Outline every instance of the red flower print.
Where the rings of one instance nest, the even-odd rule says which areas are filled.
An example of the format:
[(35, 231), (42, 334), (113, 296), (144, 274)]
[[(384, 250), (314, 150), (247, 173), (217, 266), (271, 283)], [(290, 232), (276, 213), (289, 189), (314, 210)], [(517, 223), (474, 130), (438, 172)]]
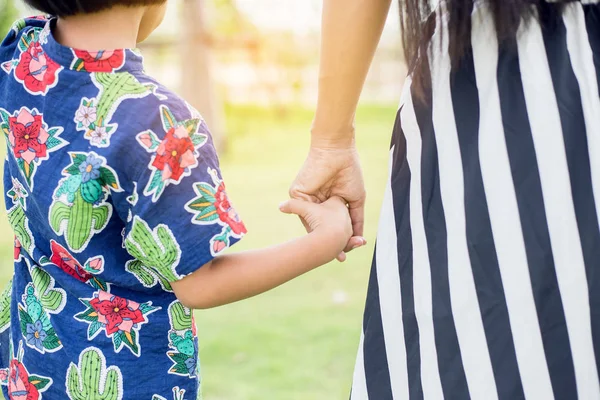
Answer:
[(197, 328), (195, 318), (193, 312), (191, 313), (192, 327), (192, 334), (195, 338), (197, 334)]
[(152, 165), (162, 172), (162, 181), (170, 180), (178, 181), (186, 168), (197, 163), (194, 154), (194, 145), (187, 132), (182, 126), (177, 128), (172, 128), (167, 132), (166, 136), (157, 149), (155, 160)]
[(35, 16), (31, 16), (24, 18), (26, 19), (43, 20), (47, 20), (48, 18), (44, 15), (33, 15)]
[(214, 205), (221, 221), (227, 223), (235, 234), (238, 235), (248, 233), (238, 214), (231, 205), (227, 196), (224, 183), (220, 183), (220, 184), (215, 195), (215, 201)]
[(97, 297), (90, 301), (90, 305), (98, 314), (98, 321), (106, 325), (106, 333), (110, 335), (119, 331), (130, 333), (134, 324), (145, 322), (145, 318), (139, 308), (139, 304), (110, 294), (101, 290)]
[(13, 359), (10, 363), (8, 386), (8, 392), (11, 400), (38, 400), (40, 396), (37, 388), (30, 382), (28, 373), (24, 366), (20, 361)]
[(123, 64), (125, 55), (124, 54), (124, 50), (120, 49), (121, 50), (107, 51), (103, 51), (89, 52), (81, 50), (74, 50), (75, 55), (83, 62), (79, 68), (79, 69), (83, 69), (88, 72), (111, 72), (115, 69), (120, 68)]
[(47, 148), (46, 143), (49, 137), (48, 133), (43, 127), (41, 115), (33, 115), (23, 107), (17, 116), (9, 118), (9, 140), (13, 148), (13, 152), (16, 158), (21, 158), (29, 164), (36, 158), (44, 158), (47, 154)]
[(15, 70), (15, 74), (16, 78), (23, 82), (26, 88), (33, 93), (46, 93), (49, 86), (55, 85), (57, 77), (57, 70), (61, 67), (57, 63), (47, 57), (44, 52), (39, 42), (32, 42), (26, 51), (21, 54), (19, 62)]
[(21, 255), (21, 244), (17, 237), (15, 235), (14, 242), (14, 259), (15, 261), (19, 259)]
[(84, 270), (78, 261), (62, 246), (53, 240), (51, 240), (51, 252), (52, 250), (51, 262), (57, 266), (62, 270), (74, 278), (84, 283), (93, 278), (93, 275)]

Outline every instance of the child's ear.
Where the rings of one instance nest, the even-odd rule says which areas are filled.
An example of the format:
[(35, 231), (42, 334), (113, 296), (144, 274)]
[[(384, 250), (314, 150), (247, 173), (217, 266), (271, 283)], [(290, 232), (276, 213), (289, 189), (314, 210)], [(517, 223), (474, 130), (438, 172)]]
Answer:
[(160, 25), (163, 20), (165, 16), (167, 6), (167, 2), (165, 0), (163, 3), (146, 6), (140, 25), (138, 32), (137, 42), (139, 43), (143, 41), (148, 38), (153, 31)]

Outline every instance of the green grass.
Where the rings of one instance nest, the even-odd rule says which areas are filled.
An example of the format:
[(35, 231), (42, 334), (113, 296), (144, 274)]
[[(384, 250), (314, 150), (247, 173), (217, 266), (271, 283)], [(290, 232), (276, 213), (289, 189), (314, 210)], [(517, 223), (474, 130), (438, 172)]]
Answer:
[[(243, 302), (196, 313), (200, 342), (204, 398), (208, 400), (319, 400), (344, 399), (348, 396), (361, 325), (362, 312), (380, 205), (386, 177), (389, 140), (395, 111), (394, 107), (361, 107), (357, 117), (358, 143), (364, 167), (368, 193), (366, 236), (370, 243), (368, 248), (353, 252), (346, 263), (333, 263), (308, 274), (271, 292)], [(303, 233), (300, 223), (293, 217), (280, 214), (277, 205), (287, 198), (287, 188), (302, 163), (308, 147), (311, 114), (309, 110), (294, 109), (284, 113), (253, 106), (227, 108), (228, 146), (226, 154), (221, 157), (222, 168), (230, 196), (249, 229), (248, 236), (234, 248), (240, 250), (271, 245)], [(7, 280), (12, 271), (12, 236), (7, 233), (0, 239), (0, 284)], [(4, 213), (0, 221), (2, 232), (8, 232)]]

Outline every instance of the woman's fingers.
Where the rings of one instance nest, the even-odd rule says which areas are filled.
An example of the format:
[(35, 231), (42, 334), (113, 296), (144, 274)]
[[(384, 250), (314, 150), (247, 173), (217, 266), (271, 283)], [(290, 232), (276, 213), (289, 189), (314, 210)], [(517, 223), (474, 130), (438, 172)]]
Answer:
[(362, 200), (354, 203), (350, 203), (349, 206), (350, 217), (351, 217), (353, 228), (353, 234), (359, 237), (363, 235), (364, 225), (364, 198)]

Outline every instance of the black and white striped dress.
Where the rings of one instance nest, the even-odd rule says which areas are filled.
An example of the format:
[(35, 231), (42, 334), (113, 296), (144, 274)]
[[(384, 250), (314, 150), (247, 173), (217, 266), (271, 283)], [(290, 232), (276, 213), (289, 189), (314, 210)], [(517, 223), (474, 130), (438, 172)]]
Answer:
[(473, 10), (471, 50), (459, 67), (452, 69), (447, 50), (447, 35), (434, 34), (433, 46), (440, 46), (430, 64), (432, 84), (426, 91), (424, 103), (406, 83), (392, 141), (390, 172), (382, 212), (351, 396), (351, 400), (457, 399), (600, 400), (599, 368), (600, 350), (600, 5), (590, 1), (570, 2), (552, 28), (534, 21), (520, 29), (513, 43), (498, 44), (490, 12), (482, 0)]

